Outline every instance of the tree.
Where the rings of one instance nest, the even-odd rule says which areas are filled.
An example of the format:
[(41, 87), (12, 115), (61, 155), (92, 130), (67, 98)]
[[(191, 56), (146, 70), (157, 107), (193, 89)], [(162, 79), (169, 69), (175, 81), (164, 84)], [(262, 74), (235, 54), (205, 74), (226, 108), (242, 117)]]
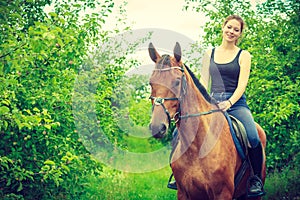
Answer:
[[(108, 33), (101, 29), (114, 4), (112, 0), (98, 1), (76, 1), (72, 3), (68, 1), (52, 1), (55, 11), (45, 14), (42, 8), (51, 1), (18, 1), (0, 2), (1, 17), (0, 26), (2, 31), (0, 45), (0, 138), (0, 199), (65, 199), (78, 198), (85, 193), (86, 181), (86, 176), (92, 174), (98, 175), (101, 171), (101, 165), (93, 159), (80, 141), (74, 122), (72, 107), (72, 95), (74, 87), (74, 82), (88, 54), (90, 46), (97, 46), (98, 42), (108, 38)], [(81, 16), (80, 12), (86, 8), (101, 8), (97, 12)], [(105, 85), (105, 81), (99, 84)]]

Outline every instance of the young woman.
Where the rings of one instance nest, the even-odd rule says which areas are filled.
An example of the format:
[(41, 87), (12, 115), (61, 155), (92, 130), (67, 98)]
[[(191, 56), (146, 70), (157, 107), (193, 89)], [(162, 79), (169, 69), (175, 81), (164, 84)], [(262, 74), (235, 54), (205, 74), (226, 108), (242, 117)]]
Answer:
[(245, 127), (251, 148), (249, 148), (249, 157), (255, 176), (251, 178), (250, 184), (248, 191), (249, 196), (259, 196), (264, 195), (263, 185), (261, 181), (261, 176), (263, 157), (261, 144), (255, 124), (252, 115), (246, 102), (246, 98), (244, 93), (249, 79), (251, 62), (251, 56), (248, 51), (240, 49), (237, 45), (238, 39), (241, 37), (245, 24), (242, 18), (237, 15), (231, 15), (225, 19), (222, 29), (222, 42), (219, 46), (207, 51), (206, 56), (203, 62), (202, 73), (201, 73), (204, 86), (208, 89), (208, 88), (210, 82), (210, 90), (212, 97), (219, 101), (218, 105), (220, 109), (226, 111), (241, 121)]

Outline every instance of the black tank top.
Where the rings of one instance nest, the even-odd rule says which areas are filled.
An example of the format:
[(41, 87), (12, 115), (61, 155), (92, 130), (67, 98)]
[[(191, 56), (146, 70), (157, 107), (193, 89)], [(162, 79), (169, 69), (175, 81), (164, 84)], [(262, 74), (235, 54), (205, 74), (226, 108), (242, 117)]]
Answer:
[(211, 77), (211, 92), (234, 92), (237, 87), (240, 72), (239, 57), (242, 51), (242, 49), (240, 49), (233, 61), (229, 62), (230, 63), (221, 64), (215, 63), (214, 58), (215, 48), (213, 48), (212, 51), (210, 62), (209, 72)]

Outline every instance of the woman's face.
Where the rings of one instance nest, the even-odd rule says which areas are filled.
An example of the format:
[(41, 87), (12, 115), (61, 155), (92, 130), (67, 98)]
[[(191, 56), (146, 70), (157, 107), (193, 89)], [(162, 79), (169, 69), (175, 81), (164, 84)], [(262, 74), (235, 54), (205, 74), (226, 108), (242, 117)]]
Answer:
[(229, 42), (233, 42), (237, 41), (241, 34), (241, 24), (238, 20), (234, 19), (230, 20), (224, 25), (222, 29), (223, 33), (223, 39), (227, 40)]

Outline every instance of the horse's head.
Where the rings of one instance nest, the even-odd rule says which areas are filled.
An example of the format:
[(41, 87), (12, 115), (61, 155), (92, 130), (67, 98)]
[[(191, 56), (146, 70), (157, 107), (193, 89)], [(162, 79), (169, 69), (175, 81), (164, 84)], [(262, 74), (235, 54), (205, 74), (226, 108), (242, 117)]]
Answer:
[(150, 57), (155, 63), (155, 68), (150, 79), (151, 91), (151, 98), (153, 107), (151, 123), (149, 127), (152, 132), (152, 135), (157, 138), (162, 138), (166, 133), (169, 127), (171, 119), (175, 118), (179, 111), (179, 102), (184, 92), (185, 88), (186, 81), (184, 73), (184, 69), (183, 64), (181, 60), (181, 48), (179, 44), (180, 43), (176, 43), (173, 56), (167, 55), (161, 55), (157, 52), (152, 43), (150, 43), (148, 48)]

